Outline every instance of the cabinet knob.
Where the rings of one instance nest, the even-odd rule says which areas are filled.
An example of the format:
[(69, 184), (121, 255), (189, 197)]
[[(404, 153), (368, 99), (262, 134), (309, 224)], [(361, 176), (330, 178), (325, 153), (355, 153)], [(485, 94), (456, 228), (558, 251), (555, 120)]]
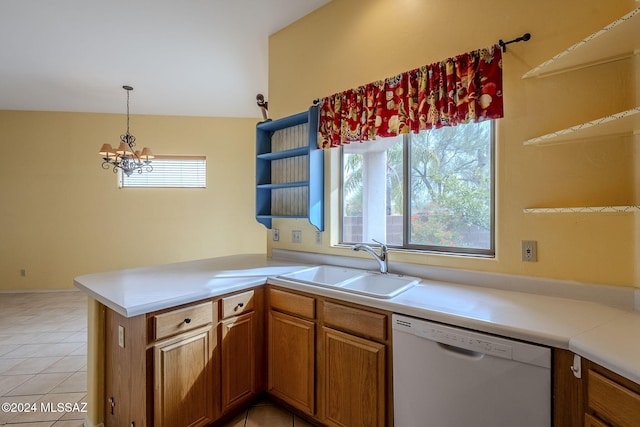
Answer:
[(238, 303), (235, 309), (236, 312), (238, 309), (243, 307), (245, 305), (243, 304), (245, 303), (242, 302)]
[(184, 319), (184, 323), (189, 324), (192, 320), (192, 319), (188, 317)]

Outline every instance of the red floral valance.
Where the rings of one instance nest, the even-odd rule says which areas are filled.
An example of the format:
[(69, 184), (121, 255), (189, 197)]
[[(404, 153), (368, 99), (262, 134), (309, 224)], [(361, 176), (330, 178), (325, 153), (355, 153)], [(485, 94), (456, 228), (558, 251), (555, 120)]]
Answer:
[(356, 141), (360, 142), (373, 139), (429, 129), (503, 117), (502, 80), (502, 52), (499, 44), (489, 48), (477, 50), (409, 71), (399, 75), (329, 96), (320, 100), (320, 111), (318, 141), (319, 148), (330, 148)]

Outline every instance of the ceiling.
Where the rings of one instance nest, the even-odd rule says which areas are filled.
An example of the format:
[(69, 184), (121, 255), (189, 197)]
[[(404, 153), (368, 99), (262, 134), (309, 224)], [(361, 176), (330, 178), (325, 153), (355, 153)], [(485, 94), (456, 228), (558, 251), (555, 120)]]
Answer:
[(231, 117), (261, 117), (255, 101), (256, 93), (263, 93), (268, 101), (268, 36), (325, 4), (331, 0), (20, 0), (1, 0), (0, 8), (0, 110), (19, 110), (124, 113), (126, 109), (126, 92), (121, 86), (133, 86), (130, 103), (131, 114), (146, 114)]

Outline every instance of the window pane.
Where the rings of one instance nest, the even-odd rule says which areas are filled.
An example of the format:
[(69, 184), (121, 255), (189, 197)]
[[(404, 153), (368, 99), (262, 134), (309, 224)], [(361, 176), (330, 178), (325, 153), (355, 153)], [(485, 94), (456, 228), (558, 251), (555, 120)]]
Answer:
[(378, 139), (370, 142), (349, 144), (343, 147), (343, 224), (342, 241), (347, 243), (362, 242), (370, 242), (374, 239), (392, 245), (403, 245), (403, 136), (398, 137)]
[(409, 246), (432, 246), (450, 248), (468, 248), (488, 251), (492, 249), (492, 122), (487, 121), (427, 131), (410, 135), (410, 221)]

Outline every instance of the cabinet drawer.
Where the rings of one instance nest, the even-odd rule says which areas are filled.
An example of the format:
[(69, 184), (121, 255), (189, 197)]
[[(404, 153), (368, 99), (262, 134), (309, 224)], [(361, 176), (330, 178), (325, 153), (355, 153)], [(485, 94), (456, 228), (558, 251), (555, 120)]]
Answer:
[(222, 298), (222, 319), (226, 319), (226, 318), (239, 315), (243, 313), (253, 311), (254, 307), (254, 290), (241, 293)]
[(588, 406), (600, 416), (604, 419), (620, 427), (628, 427), (640, 425), (640, 394), (634, 392), (618, 383), (611, 380), (596, 372), (588, 370)]
[(315, 299), (311, 297), (295, 294), (271, 288), (269, 291), (269, 303), (271, 308), (280, 311), (310, 319), (315, 319)]
[(204, 303), (175, 310), (153, 316), (153, 338), (157, 340), (196, 328), (213, 322), (213, 303), (209, 301)]
[(377, 313), (329, 302), (323, 303), (323, 315), (324, 323), (332, 326), (336, 328), (352, 332), (383, 341), (387, 339), (387, 325), (388, 315)]

